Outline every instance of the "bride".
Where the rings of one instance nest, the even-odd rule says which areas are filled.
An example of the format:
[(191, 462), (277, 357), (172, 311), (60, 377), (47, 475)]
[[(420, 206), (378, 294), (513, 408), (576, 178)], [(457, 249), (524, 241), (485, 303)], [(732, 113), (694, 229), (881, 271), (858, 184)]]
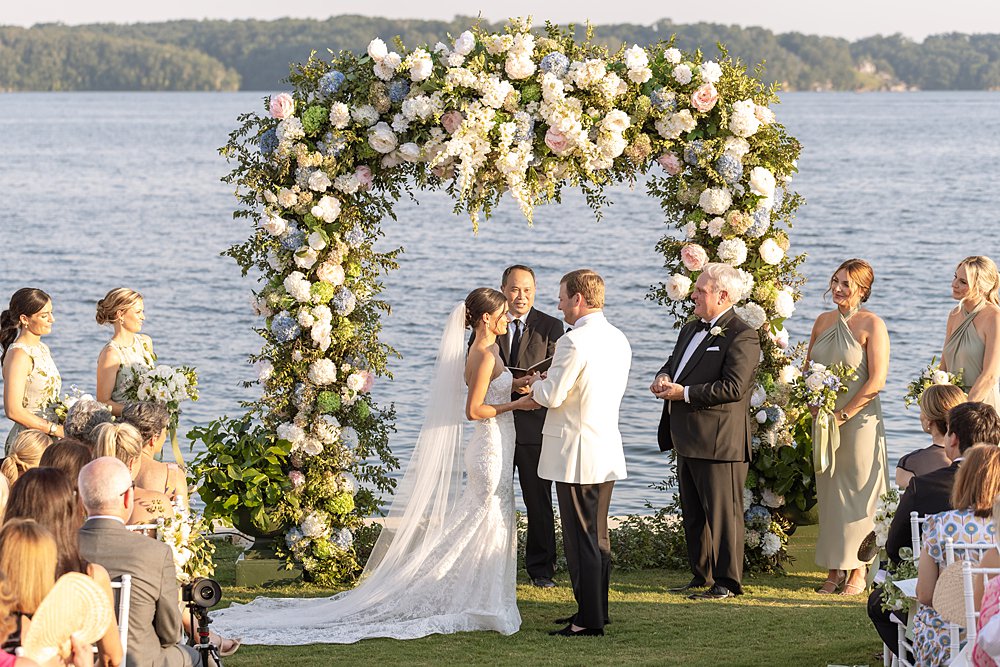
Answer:
[[(293, 645), (315, 643), (350, 643), (373, 636), (404, 639), (474, 630), (493, 630), (509, 636), (518, 630), (521, 620), (516, 604), (516, 526), (513, 503), (513, 461), (515, 434), (511, 410), (528, 408), (528, 395), (510, 403), (512, 388), (527, 385), (527, 378), (514, 380), (499, 358), (496, 339), (507, 331), (507, 301), (501, 292), (486, 287), (473, 290), (451, 313), (441, 341), (424, 424), (383, 528), (356, 588), (325, 599), (259, 599), (211, 614), (215, 631), (225, 636), (241, 636), (244, 644)], [(462, 427), (465, 419), (476, 421), (473, 433), (463, 452)], [(466, 357), (465, 329), (471, 327), (475, 337)]]

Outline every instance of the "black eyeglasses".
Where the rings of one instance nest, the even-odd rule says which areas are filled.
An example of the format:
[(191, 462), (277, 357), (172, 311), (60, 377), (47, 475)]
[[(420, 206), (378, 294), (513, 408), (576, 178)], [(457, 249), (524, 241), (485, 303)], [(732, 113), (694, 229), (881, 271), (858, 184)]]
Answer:
[(134, 490), (136, 486), (134, 480), (128, 488), (127, 488), (122, 492), (121, 492), (120, 496), (125, 496), (130, 490)]

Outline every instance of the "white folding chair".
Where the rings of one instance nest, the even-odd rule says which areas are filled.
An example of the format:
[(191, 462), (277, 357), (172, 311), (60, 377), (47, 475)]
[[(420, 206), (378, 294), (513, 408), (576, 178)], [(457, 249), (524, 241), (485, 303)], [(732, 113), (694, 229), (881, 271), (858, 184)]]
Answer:
[(111, 583), (112, 589), (119, 589), (118, 617), (118, 625), (123, 655), (127, 655), (128, 631), (128, 627), (130, 607), (131, 581), (132, 577), (130, 574), (122, 574), (119, 581), (114, 581)]
[[(945, 541), (945, 560), (946, 566), (955, 563), (956, 551), (960, 554), (964, 553), (963, 574), (967, 563), (972, 568), (971, 557), (974, 553), (978, 562), (987, 551), (996, 548), (993, 542), (986, 542), (963, 544), (955, 544), (952, 538), (948, 537)], [(963, 626), (953, 623), (947, 623), (947, 627), (950, 639), (950, 661), (956, 660), (961, 650), (960, 641), (960, 632)], [(974, 640), (975, 632), (974, 614), (971, 629), (966, 623), (967, 641), (970, 635)], [(972, 591), (971, 584), (968, 593), (969, 601), (972, 601)]]
[[(897, 655), (893, 656), (887, 646), (883, 646), (883, 662), (886, 667), (913, 667), (913, 663), (909, 661), (913, 651), (912, 643), (907, 637), (908, 626), (897, 617), (893, 615), (893, 619), (897, 624)], [(913, 558), (918, 562), (921, 549), (921, 536), (923, 525), (926, 521), (926, 517), (922, 517), (915, 511), (911, 511), (909, 516), (911, 532), (911, 543)]]
[(984, 588), (987, 581), (993, 576), (1000, 575), (1000, 568), (989, 568), (975, 567), (968, 561), (964, 561), (962, 569), (963, 579), (963, 594), (965, 609), (965, 624), (968, 644), (974, 644), (977, 636), (977, 622), (980, 612), (975, 609), (974, 588), (974, 576), (982, 576)]

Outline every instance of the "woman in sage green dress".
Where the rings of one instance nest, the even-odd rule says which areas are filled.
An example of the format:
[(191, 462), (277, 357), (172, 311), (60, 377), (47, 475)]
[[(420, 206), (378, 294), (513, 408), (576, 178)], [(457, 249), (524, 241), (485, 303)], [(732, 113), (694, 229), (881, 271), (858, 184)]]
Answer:
[(98, 359), (96, 395), (98, 401), (108, 405), (114, 415), (120, 418), (126, 399), (126, 391), (131, 381), (133, 369), (154, 368), (155, 357), (150, 337), (140, 333), (145, 318), (142, 294), (121, 286), (112, 290), (97, 304), (96, 319), (99, 325), (110, 324), (114, 326), (114, 335), (102, 350)]
[(1000, 278), (996, 264), (986, 256), (970, 256), (958, 263), (952, 283), (952, 296), (960, 303), (949, 315), (940, 368), (953, 373), (961, 371), (963, 388), (968, 394), (969, 401), (985, 402), (1000, 411), (1000, 390), (997, 385), (1000, 374), (1000, 285)]
[(63, 427), (58, 424), (54, 409), (61, 396), (61, 378), (47, 346), (41, 341), (41, 337), (50, 333), (54, 322), (51, 298), (42, 290), (35, 288), (21, 288), (12, 295), (8, 309), (0, 313), (0, 353), (4, 383), (4, 408), (6, 416), (14, 423), (7, 437), (6, 446), (10, 445), (22, 430), (36, 429), (55, 437), (63, 437)]
[[(870, 264), (858, 258), (843, 262), (832, 277), (829, 290), (837, 309), (819, 315), (813, 327), (807, 360), (830, 366), (839, 362), (855, 369), (858, 379), (848, 382), (848, 391), (839, 395), (834, 411), (836, 432), (826, 439), (831, 451), (815, 460), (823, 462), (823, 468), (815, 472), (819, 525), (815, 562), (828, 569), (828, 578), (817, 591), (826, 594), (858, 595), (865, 589), (866, 564), (858, 559), (858, 546), (873, 528), (876, 502), (885, 491), (888, 483), (887, 457), (879, 393), (885, 384), (889, 357), (889, 340), (884, 322), (878, 316), (860, 307), (869, 297), (874, 277)], [(819, 425), (815, 419), (814, 434)], [(821, 441), (814, 435), (814, 444)]]

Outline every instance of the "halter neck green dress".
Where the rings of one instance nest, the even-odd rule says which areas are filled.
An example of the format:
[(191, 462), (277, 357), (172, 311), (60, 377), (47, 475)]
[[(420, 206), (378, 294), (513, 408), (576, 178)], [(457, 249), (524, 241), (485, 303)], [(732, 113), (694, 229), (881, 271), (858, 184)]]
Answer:
[[(873, 528), (876, 503), (887, 487), (888, 477), (886, 448), (880, 399), (877, 397), (839, 428), (839, 445), (833, 453), (831, 464), (824, 471), (815, 473), (819, 524), (819, 533), (816, 546), (816, 563), (827, 569), (851, 570), (865, 565), (857, 556), (859, 545)], [(850, 401), (868, 379), (867, 352), (853, 335), (843, 314), (838, 314), (837, 322), (817, 337), (812, 347), (811, 360), (828, 366), (841, 363), (856, 369), (858, 380), (848, 381), (848, 391), (839, 395), (836, 405), (837, 413)]]
[[(961, 369), (963, 389), (968, 392), (982, 374), (986, 351), (985, 342), (972, 324), (978, 314), (986, 305), (985, 301), (975, 309), (967, 314), (963, 320), (955, 329), (945, 343), (942, 358), (948, 371), (954, 373)], [(1000, 411), (1000, 389), (996, 383), (991, 390), (980, 400), (993, 406), (996, 410)]]

